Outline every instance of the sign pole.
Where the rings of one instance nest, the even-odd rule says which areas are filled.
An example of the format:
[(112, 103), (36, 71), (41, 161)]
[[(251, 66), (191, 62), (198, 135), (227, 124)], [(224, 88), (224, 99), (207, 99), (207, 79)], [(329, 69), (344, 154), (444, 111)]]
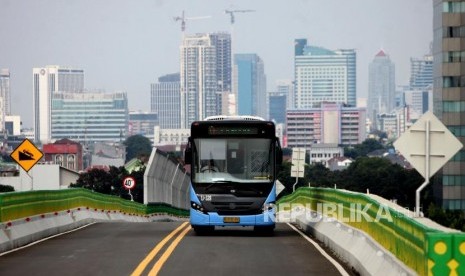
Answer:
[(425, 174), (424, 172), (425, 177), (425, 181), (416, 191), (416, 200), (415, 213), (416, 217), (420, 217), (420, 192), (429, 184), (429, 180), (430, 176), (429, 177), (430, 167), (430, 121), (426, 119), (425, 124), (426, 128), (425, 139)]
[(295, 192), (295, 186), (297, 185), (299, 177), (297, 175), (296, 180), (296, 181), (293, 185), (293, 192)]
[(135, 201), (133, 199), (133, 195), (131, 193), (131, 189), (128, 189), (128, 194), (130, 195), (131, 201)]
[(34, 181), (33, 183), (34, 179), (33, 181), (33, 176), (31, 175), (26, 171), (25, 170), (27, 177), (28, 175), (31, 180), (31, 190), (34, 190)]

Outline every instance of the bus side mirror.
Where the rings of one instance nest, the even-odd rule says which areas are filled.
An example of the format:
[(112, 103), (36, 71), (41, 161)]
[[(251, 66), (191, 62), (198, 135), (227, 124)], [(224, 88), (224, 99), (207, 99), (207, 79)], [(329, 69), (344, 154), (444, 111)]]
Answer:
[(281, 165), (283, 161), (283, 153), (280, 147), (279, 149), (278, 147), (276, 157), (276, 161), (277, 165)]
[(283, 152), (279, 142), (279, 139), (276, 139), (276, 164), (278, 165), (282, 165), (283, 159)]
[(192, 149), (190, 141), (189, 141), (186, 147), (184, 154), (184, 162), (186, 165), (190, 165), (191, 164), (192, 156)]

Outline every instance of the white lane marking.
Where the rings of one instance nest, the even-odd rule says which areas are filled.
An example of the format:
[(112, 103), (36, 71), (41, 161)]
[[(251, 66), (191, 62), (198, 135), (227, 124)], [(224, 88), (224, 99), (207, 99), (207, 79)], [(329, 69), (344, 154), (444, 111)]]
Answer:
[(333, 258), (315, 242), (304, 234), (303, 232), (298, 229), (294, 226), (289, 223), (287, 223), (292, 229), (298, 233), (315, 247), (324, 257), (330, 261), (343, 276), (350, 276), (350, 275), (342, 266), (342, 265)]
[(0, 253), (0, 257), (5, 255), (8, 254), (24, 249), (34, 245), (50, 239), (66, 234), (74, 232), (89, 226), (94, 224), (97, 222), (94, 222), (89, 224), (81, 226), (81, 227), (70, 230), (69, 231), (53, 235), (34, 242), (28, 244), (2, 253)]

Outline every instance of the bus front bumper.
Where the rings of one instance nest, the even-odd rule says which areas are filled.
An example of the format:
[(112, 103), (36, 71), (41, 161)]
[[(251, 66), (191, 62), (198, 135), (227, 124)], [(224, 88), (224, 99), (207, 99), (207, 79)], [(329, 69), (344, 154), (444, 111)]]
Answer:
[(219, 215), (216, 212), (202, 213), (192, 209), (190, 211), (190, 224), (194, 226), (196, 225), (203, 226), (270, 226), (275, 224), (275, 210), (267, 210), (261, 214), (255, 215), (236, 215), (238, 216), (231, 215), (225, 216)]

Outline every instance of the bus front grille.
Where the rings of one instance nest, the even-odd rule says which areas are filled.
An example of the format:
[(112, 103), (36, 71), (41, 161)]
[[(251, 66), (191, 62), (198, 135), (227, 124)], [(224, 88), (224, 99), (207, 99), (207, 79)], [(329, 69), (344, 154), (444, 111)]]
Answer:
[(207, 212), (216, 212), (220, 215), (254, 215), (262, 213), (262, 207), (264, 200), (260, 199), (261, 200), (245, 201), (220, 201), (202, 202)]

